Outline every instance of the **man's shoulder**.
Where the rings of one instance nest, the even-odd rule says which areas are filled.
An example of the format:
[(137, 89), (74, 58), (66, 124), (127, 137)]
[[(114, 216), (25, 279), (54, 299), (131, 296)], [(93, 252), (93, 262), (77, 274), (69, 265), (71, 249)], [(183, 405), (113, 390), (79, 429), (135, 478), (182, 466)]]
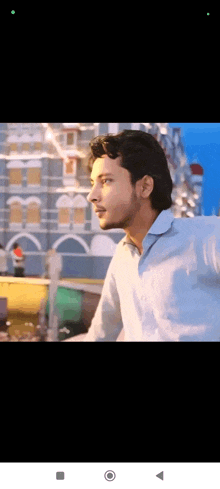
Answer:
[(105, 280), (107, 279), (107, 282), (111, 277), (115, 276), (116, 273), (119, 267), (119, 263), (122, 264), (122, 258), (124, 250), (123, 241), (123, 237), (117, 244), (115, 243), (114, 247), (114, 251), (109, 263), (106, 275)]
[(126, 233), (116, 245), (116, 248), (121, 249), (125, 248), (124, 247), (124, 242), (126, 242), (127, 237)]
[(126, 236), (124, 236), (117, 244), (116, 242), (114, 253), (113, 255), (114, 261), (118, 261), (116, 260), (119, 259), (123, 253), (125, 249), (124, 242), (125, 244)]
[(175, 218), (173, 222), (173, 227), (179, 231), (181, 231), (192, 234), (190, 233), (198, 233), (200, 236), (205, 235), (210, 232), (219, 232), (220, 230), (220, 217), (214, 216), (196, 216), (192, 218)]

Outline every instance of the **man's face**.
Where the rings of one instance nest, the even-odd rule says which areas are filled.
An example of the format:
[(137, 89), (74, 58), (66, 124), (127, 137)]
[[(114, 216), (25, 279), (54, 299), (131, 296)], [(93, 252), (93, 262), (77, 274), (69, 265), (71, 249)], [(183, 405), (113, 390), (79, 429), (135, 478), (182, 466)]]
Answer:
[[(103, 155), (101, 158), (97, 158), (94, 163), (91, 175), (92, 183), (92, 189), (87, 198), (88, 201), (93, 203), (94, 210), (98, 207), (102, 207), (106, 210), (100, 215), (99, 220), (101, 229), (106, 230), (116, 228), (126, 229), (133, 225), (138, 220), (138, 216), (141, 206), (141, 201), (136, 191), (132, 186), (130, 182), (129, 172), (120, 166), (120, 157), (113, 159), (109, 158), (107, 155)], [(105, 173), (111, 173), (111, 175), (105, 176), (98, 178), (100, 174), (104, 174)]]

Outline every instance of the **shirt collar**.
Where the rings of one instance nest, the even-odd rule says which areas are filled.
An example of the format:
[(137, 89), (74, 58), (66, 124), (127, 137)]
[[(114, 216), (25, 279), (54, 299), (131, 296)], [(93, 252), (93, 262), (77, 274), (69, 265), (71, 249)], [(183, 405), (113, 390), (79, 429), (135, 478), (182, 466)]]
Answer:
[[(157, 235), (165, 233), (171, 226), (175, 218), (170, 208), (166, 210), (163, 210), (158, 216), (147, 233), (143, 241), (143, 244), (148, 234), (150, 234)], [(123, 245), (126, 244), (134, 244), (127, 235), (126, 235), (122, 240)]]

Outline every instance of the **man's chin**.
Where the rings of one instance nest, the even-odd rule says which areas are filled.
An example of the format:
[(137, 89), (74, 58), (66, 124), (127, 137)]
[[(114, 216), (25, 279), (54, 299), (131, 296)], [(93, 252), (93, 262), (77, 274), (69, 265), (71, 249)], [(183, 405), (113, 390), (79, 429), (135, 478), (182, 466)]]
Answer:
[(105, 222), (104, 218), (103, 220), (101, 219), (99, 224), (101, 229), (105, 230), (116, 229), (120, 229), (121, 227), (120, 225), (116, 223), (113, 223)]

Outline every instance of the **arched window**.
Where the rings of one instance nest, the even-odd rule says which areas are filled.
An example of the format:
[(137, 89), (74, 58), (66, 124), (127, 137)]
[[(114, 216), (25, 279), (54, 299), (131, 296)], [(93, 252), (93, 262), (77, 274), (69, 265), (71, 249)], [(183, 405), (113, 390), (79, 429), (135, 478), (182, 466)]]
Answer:
[(22, 223), (22, 206), (20, 202), (12, 202), (10, 206), (10, 215), (9, 222), (12, 223)]
[(41, 183), (41, 168), (37, 167), (30, 167), (28, 168), (27, 169), (27, 185), (40, 185)]
[(17, 152), (17, 143), (11, 143), (9, 146), (9, 152)]
[(72, 176), (73, 172), (73, 163), (74, 163), (73, 159), (68, 159), (67, 163), (66, 161), (65, 171), (66, 175), (71, 174)]
[(73, 223), (76, 224), (84, 224), (85, 220), (85, 209), (83, 208), (75, 208), (74, 210), (73, 219)]
[(21, 185), (22, 183), (22, 168), (9, 168), (9, 185)]
[(34, 142), (34, 151), (36, 152), (40, 152), (42, 149), (42, 142), (38, 141)]
[(59, 210), (59, 224), (64, 225), (64, 224), (69, 225), (70, 223), (70, 208), (68, 207), (69, 208), (64, 207), (60, 207)]
[(64, 176), (74, 176), (75, 172), (76, 172), (77, 158), (73, 157), (69, 157), (65, 162), (64, 167)]
[(21, 147), (22, 152), (27, 153), (30, 151), (30, 144), (29, 142), (25, 142), (23, 143), (22, 144), (22, 149)]
[(39, 224), (40, 222), (40, 211), (39, 204), (38, 204), (34, 202), (30, 202), (27, 207), (27, 211), (26, 220), (27, 224), (36, 223), (34, 224)]
[(74, 133), (67, 133), (67, 145), (74, 145)]

